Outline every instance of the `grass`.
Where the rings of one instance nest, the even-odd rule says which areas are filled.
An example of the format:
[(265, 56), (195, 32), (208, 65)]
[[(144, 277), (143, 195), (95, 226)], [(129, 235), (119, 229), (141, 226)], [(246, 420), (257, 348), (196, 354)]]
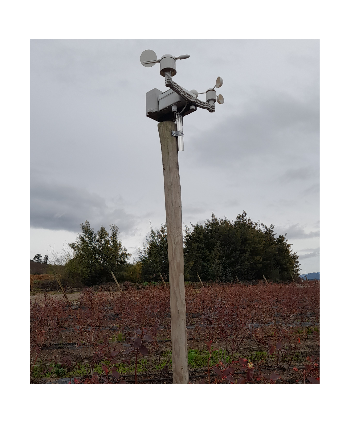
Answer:
[[(40, 363), (33, 366), (32, 373), (32, 378), (58, 378), (79, 377), (89, 375), (93, 372), (104, 375), (102, 365), (112, 368), (114, 366), (120, 374), (133, 374), (135, 371), (135, 361), (130, 361), (130, 364), (122, 363), (114, 363), (110, 361), (104, 360), (91, 369), (86, 363), (79, 363), (70, 371), (61, 364), (57, 363), (44, 364)], [(137, 366), (137, 374), (145, 373), (153, 368), (160, 371), (166, 367), (172, 369), (172, 351), (167, 351), (162, 353), (158, 364), (152, 366), (151, 361), (146, 357), (138, 359)], [(208, 350), (188, 349), (188, 365), (190, 369), (201, 368), (206, 368), (208, 365), (209, 354)], [(229, 363), (234, 360), (236, 355), (228, 355), (226, 351), (221, 349), (211, 352), (209, 363), (210, 368), (220, 362)]]
[[(89, 375), (95, 372), (100, 375), (105, 375), (102, 366), (105, 365), (110, 369), (114, 366), (120, 374), (133, 374), (135, 371), (135, 360), (131, 360), (128, 364), (123, 362), (120, 363), (103, 360), (92, 368), (90, 365), (83, 362), (75, 365), (70, 371), (61, 364), (53, 362), (48, 364), (38, 363), (32, 367), (32, 378), (58, 378), (81, 377)], [(230, 354), (224, 349), (213, 350), (209, 353), (208, 349), (188, 349), (188, 363), (189, 369), (194, 369), (212, 367), (220, 363), (229, 364), (240, 358), (240, 354), (236, 352)], [(137, 373), (140, 374), (146, 373), (152, 370), (156, 370), (160, 371), (166, 367), (171, 370), (172, 368), (172, 352), (170, 350), (163, 352), (159, 357), (157, 365), (147, 357), (142, 357), (138, 359), (137, 366)], [(270, 360), (275, 360), (276, 354), (270, 354), (266, 351), (255, 351), (246, 357), (249, 362), (256, 363), (264, 363)], [(311, 334), (319, 332), (319, 327), (310, 327), (300, 328), (296, 330), (296, 334)], [(299, 351), (291, 355), (283, 355), (286, 360), (290, 359), (294, 361), (299, 361), (303, 359)], [(112, 342), (121, 342), (125, 341), (125, 336), (120, 332), (109, 339)]]
[(113, 343), (117, 342), (121, 342), (125, 341), (125, 337), (120, 331), (117, 335), (113, 335), (109, 340)]

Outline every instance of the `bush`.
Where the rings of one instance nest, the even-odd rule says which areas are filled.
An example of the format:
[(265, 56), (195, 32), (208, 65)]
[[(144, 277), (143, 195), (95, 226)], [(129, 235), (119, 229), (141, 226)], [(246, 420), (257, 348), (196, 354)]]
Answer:
[(168, 253), (167, 234), (166, 225), (162, 225), (159, 230), (150, 229), (152, 230), (146, 239), (146, 243), (143, 247), (143, 249), (139, 251), (139, 262), (141, 265), (141, 277), (142, 281), (162, 281), (162, 276), (165, 281), (168, 281), (169, 271)]
[(78, 237), (77, 242), (69, 244), (73, 252), (73, 256), (66, 264), (67, 277), (80, 282), (87, 286), (106, 283), (112, 281), (112, 272), (118, 280), (125, 281), (127, 268), (127, 259), (128, 255), (118, 238), (118, 227), (115, 225), (111, 225), (111, 234), (103, 227), (95, 233), (87, 220), (85, 223), (81, 225), (82, 232)]
[[(263, 280), (264, 278), (276, 281), (289, 281), (297, 279), (299, 274), (299, 267), (298, 256), (291, 251), (291, 245), (287, 243), (285, 236), (276, 237), (273, 224), (269, 227), (261, 223), (255, 223), (248, 218), (244, 210), (233, 222), (226, 219), (218, 219), (214, 215), (203, 224), (192, 225), (192, 228), (186, 228), (184, 239), (185, 280), (190, 281), (218, 281), (222, 282)], [(166, 226), (162, 225), (159, 231), (152, 229), (143, 248), (139, 253), (139, 260), (142, 266), (141, 281), (161, 281), (161, 274), (167, 282), (169, 269)]]
[(298, 257), (291, 249), (285, 237), (281, 235), (276, 238), (273, 225), (268, 227), (261, 223), (255, 223), (248, 218), (245, 211), (233, 222), (226, 219), (219, 219), (213, 216), (203, 224), (192, 225), (191, 229), (187, 228), (185, 234), (185, 247), (184, 251), (185, 269), (185, 278), (191, 280), (200, 278), (205, 281), (220, 281), (225, 282), (237, 279), (246, 281), (268, 279), (275, 281), (287, 281), (299, 277), (299, 266)]
[(142, 279), (142, 263), (138, 261), (132, 264), (126, 264), (124, 272), (122, 274), (122, 281), (128, 281), (136, 284), (141, 283)]

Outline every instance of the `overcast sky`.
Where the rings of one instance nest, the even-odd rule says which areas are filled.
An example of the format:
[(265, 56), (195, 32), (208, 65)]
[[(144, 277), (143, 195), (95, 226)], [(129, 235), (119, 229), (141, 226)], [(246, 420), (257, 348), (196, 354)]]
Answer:
[(276, 234), (285, 234), (299, 256), (302, 273), (319, 271), (320, 185), (320, 137), (319, 133), (320, 81), (319, 40), (31, 40), (31, 204), (31, 259), (37, 252), (52, 259), (76, 239), (81, 224), (87, 219), (95, 230), (115, 224), (119, 227), (121, 241), (134, 258), (151, 227), (158, 228), (165, 220), (164, 193), (160, 145), (156, 121), (146, 117), (145, 106), (146, 92), (154, 88), (165, 91), (164, 79), (159, 73), (159, 63), (152, 67), (142, 67), (139, 58), (144, 49), (153, 49), (159, 58), (164, 54), (191, 54), (189, 59), (177, 61), (177, 74), (173, 80), (188, 90), (195, 89), (200, 92), (214, 86), (216, 78), (222, 76), (224, 83), (216, 92), (224, 96), (225, 104), (216, 106), (215, 114), (201, 109), (184, 118), (185, 152), (179, 152), (179, 159), (184, 225), (201, 222), (214, 215), (234, 220), (244, 209), (252, 220), (275, 225)]

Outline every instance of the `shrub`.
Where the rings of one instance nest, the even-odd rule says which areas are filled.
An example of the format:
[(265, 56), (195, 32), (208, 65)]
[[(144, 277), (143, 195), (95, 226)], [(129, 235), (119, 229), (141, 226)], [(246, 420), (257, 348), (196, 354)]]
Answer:
[(115, 225), (111, 225), (111, 234), (103, 227), (95, 233), (87, 220), (85, 223), (81, 225), (82, 232), (75, 243), (70, 243), (69, 246), (73, 251), (73, 256), (65, 265), (68, 277), (79, 280), (84, 284), (88, 286), (105, 283), (112, 280), (112, 271), (118, 280), (125, 280), (126, 262), (128, 255), (126, 250), (122, 245), (118, 238), (118, 227)]

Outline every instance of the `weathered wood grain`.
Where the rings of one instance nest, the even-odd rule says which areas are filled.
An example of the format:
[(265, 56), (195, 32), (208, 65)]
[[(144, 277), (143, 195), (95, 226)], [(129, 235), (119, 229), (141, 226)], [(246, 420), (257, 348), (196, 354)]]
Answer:
[(179, 170), (177, 138), (171, 135), (171, 131), (176, 129), (175, 123), (170, 121), (166, 121), (158, 124), (158, 128), (161, 146), (164, 180), (165, 202), (167, 231), (169, 266), (170, 299), (171, 315), (172, 360), (173, 372), (173, 384), (187, 384), (189, 380), (187, 350), (186, 311), (185, 297), (184, 274), (183, 240), (182, 229), (182, 216), (181, 193)]

